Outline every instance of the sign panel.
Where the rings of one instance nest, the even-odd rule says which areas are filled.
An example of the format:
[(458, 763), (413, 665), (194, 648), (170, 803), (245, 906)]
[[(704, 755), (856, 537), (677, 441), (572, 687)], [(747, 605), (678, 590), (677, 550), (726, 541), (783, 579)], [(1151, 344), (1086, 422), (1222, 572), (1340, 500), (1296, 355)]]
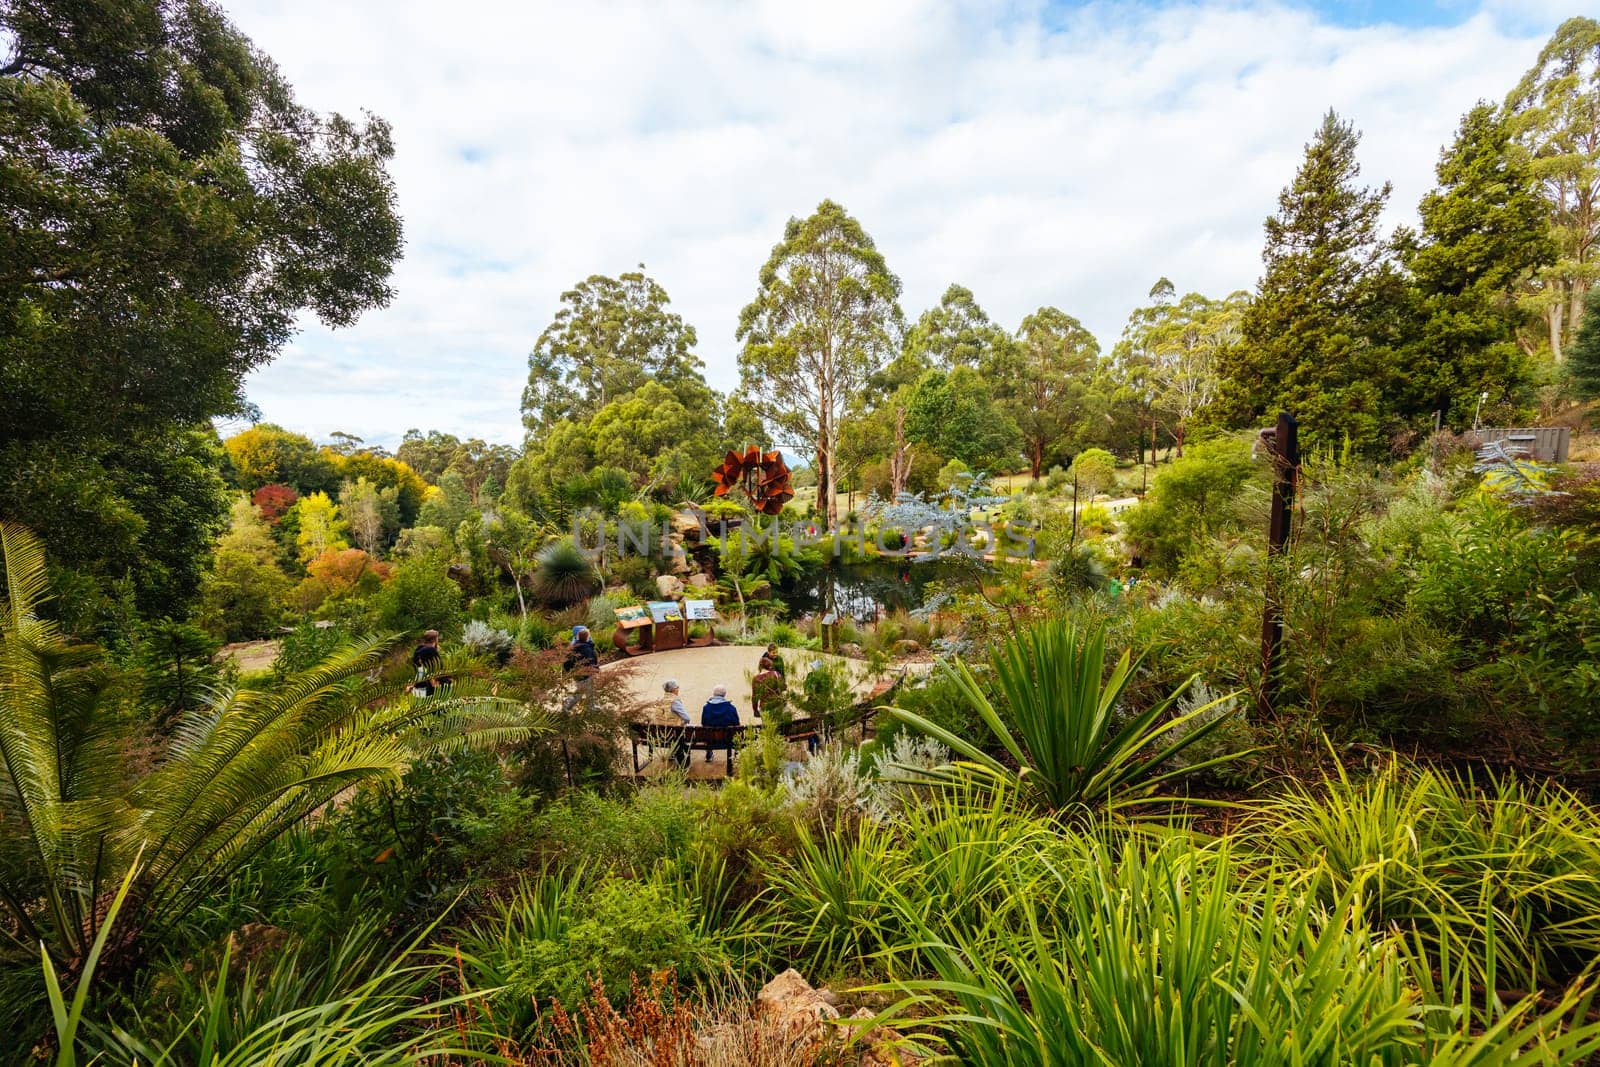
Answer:
[(682, 621), (682, 615), (678, 603), (671, 601), (662, 601), (660, 602), (649, 602), (648, 609), (653, 622), (657, 624)]
[(650, 625), (651, 618), (642, 604), (614, 608), (620, 629), (630, 629)]
[(715, 621), (718, 617), (713, 600), (691, 600), (684, 600), (685, 616), (692, 621)]

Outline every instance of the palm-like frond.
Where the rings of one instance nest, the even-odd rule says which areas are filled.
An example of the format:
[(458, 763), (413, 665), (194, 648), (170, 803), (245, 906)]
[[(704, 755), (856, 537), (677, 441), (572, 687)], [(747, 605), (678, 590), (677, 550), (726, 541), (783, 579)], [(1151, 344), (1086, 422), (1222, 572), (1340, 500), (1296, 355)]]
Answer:
[[(8, 859), (0, 863), (0, 895), (14, 919), (6, 933), (32, 950), (46, 929), (56, 930), (71, 956), (82, 956), (93, 936), (93, 903), (109, 877), (99, 837), (122, 821), (126, 809), (116, 798), (116, 759), (125, 733), (116, 716), (103, 713), (113, 680), (97, 662), (97, 649), (68, 640), (55, 623), (38, 614), (49, 593), (43, 547), (26, 529), (0, 522), (0, 548), (4, 553), (7, 596), (0, 608), (0, 845)], [(43, 869), (56, 874), (43, 884), (28, 875)], [(42, 908), (26, 908), (21, 902), (42, 899)]]
[(274, 838), (364, 780), (398, 777), (421, 754), (455, 748), (493, 746), (521, 740), (540, 725), (522, 705), (495, 696), (470, 675), (475, 665), (457, 656), (447, 665), (458, 681), (427, 700), (412, 696), (409, 677), (381, 671), (396, 641), (383, 637), (351, 641), (313, 667), (271, 689), (230, 687), (218, 690), (204, 706), (181, 716), (154, 769), (134, 780), (127, 772), (122, 748), (133, 728), (110, 704), (114, 681), (92, 647), (70, 642), (36, 612), (46, 592), (43, 550), (27, 531), (2, 525), (8, 595), (0, 621), (0, 761), (0, 906), (9, 919), (3, 928), (19, 948), (44, 943), (69, 974), (80, 964), (103, 919), (97, 912), (103, 889), (125, 874), (136, 852), (143, 856), (126, 905), (123, 933), (107, 950), (114, 953), (141, 932), (157, 931), (178, 920)]

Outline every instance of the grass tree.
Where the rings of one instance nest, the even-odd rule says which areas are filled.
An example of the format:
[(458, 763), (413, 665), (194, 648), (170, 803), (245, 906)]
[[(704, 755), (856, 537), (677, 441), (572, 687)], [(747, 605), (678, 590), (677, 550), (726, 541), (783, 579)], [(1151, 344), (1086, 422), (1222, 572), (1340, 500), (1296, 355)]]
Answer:
[(73, 640), (40, 610), (49, 597), (43, 545), (17, 525), (0, 524), (6, 583), (0, 623), (0, 943), (36, 959), (41, 947), (68, 978), (79, 973), (104, 926), (115, 889), (130, 879), (117, 928), (103, 944), (106, 964), (177, 923), (233, 875), (263, 847), (353, 786), (376, 779), (396, 779), (421, 754), (508, 743), (526, 737), (535, 726), (523, 706), (484, 694), (463, 672), (468, 662), (450, 665), (461, 682), (439, 697), (414, 699), (404, 676), (386, 680), (381, 669), (394, 641), (373, 637), (343, 645), (314, 667), (269, 688), (222, 687), (178, 718), (152, 759), (132, 755), (149, 746), (146, 721), (96, 647)]
[(537, 553), (532, 585), (535, 595), (547, 604), (556, 607), (563, 607), (583, 601), (598, 591), (602, 583), (592, 562), (571, 538), (562, 538), (550, 543)]

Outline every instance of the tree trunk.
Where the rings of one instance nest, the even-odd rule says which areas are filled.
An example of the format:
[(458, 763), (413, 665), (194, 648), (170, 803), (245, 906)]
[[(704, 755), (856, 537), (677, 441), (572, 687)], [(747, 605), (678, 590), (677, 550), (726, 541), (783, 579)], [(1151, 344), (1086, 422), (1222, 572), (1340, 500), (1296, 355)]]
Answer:
[(1175, 428), (1176, 458), (1183, 458), (1184, 452), (1183, 452), (1186, 427), (1184, 423), (1180, 421)]
[(901, 408), (896, 410), (895, 435), (895, 443), (890, 455), (890, 495), (892, 503), (904, 491), (908, 480), (911, 463), (911, 448), (905, 439), (904, 430), (905, 411)]
[(1546, 316), (1549, 329), (1549, 339), (1553, 361), (1560, 364), (1563, 360), (1562, 343), (1562, 328), (1564, 304), (1558, 301), (1550, 306), (1546, 312)]
[(817, 509), (825, 518), (832, 509), (833, 486), (832, 471), (832, 458), (828, 451), (825, 435), (819, 433), (816, 445), (816, 464), (818, 481), (817, 490)]
[(1032, 442), (1031, 453), (1031, 477), (1036, 480), (1041, 477), (1042, 463), (1042, 441), (1037, 439)]

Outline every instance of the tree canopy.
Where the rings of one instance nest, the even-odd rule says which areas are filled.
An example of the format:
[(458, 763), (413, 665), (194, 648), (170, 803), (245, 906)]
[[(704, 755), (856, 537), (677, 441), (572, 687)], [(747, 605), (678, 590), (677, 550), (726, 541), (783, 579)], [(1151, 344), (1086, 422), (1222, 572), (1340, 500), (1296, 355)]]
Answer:
[(864, 228), (837, 203), (825, 199), (809, 218), (790, 218), (783, 237), (760, 272), (757, 296), (741, 313), (737, 337), (744, 344), (739, 356), (742, 394), (791, 444), (812, 450), (818, 475), (818, 500), (830, 523), (837, 521), (834, 473), (842, 423), (851, 397), (863, 388), (892, 352), (903, 319), (898, 302), (901, 286)]
[(692, 351), (697, 342), (695, 330), (667, 307), (671, 302), (664, 287), (639, 270), (614, 277), (593, 275), (562, 295), (554, 320), (540, 335), (529, 357), (529, 376), (522, 403), (525, 427), (535, 441), (560, 419), (587, 420), (608, 404), (652, 381), (671, 390), (684, 406), (708, 405), (713, 398), (702, 377), (703, 363)]
[(1372, 450), (1382, 441), (1393, 361), (1386, 345), (1384, 318), (1391, 313), (1397, 276), (1390, 261), (1390, 247), (1379, 231), (1380, 215), (1390, 190), (1387, 184), (1375, 189), (1359, 186), (1358, 132), (1330, 110), (1307, 147), (1304, 160), (1292, 183), (1281, 192), (1277, 212), (1266, 220), (1265, 271), (1241, 323), (1242, 343), (1224, 352), (1222, 400), (1230, 421), (1239, 426), (1253, 425), (1285, 408), (1298, 416), (1307, 445), (1349, 443), (1358, 450)]
[[(330, 325), (345, 325), (389, 300), (388, 273), (402, 246), (394, 189), (386, 168), (393, 151), (389, 126), (378, 117), (319, 116), (298, 103), (275, 67), (209, 3), (136, 0), (112, 5), (62, 0), (10, 0), (0, 4), (0, 35), (12, 48), (0, 65), (0, 272), (0, 391), (7, 403), (0, 429), (0, 512), (47, 537), (56, 561), (107, 581), (128, 574), (133, 560), (186, 552), (193, 562), (224, 517), (216, 461), (195, 462), (213, 417), (246, 409), (239, 390), (244, 375), (272, 358), (308, 310)], [(194, 593), (198, 566), (165, 566), (173, 582), (138, 576), (145, 611), (175, 611)]]

